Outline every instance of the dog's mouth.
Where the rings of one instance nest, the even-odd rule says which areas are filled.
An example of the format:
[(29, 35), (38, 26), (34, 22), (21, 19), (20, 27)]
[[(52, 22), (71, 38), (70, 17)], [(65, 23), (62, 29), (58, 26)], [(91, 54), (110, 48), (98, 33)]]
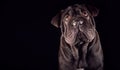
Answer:
[(88, 41), (88, 39), (85, 34), (81, 33), (78, 33), (75, 41), (75, 44), (79, 44), (77, 43), (82, 44), (84, 42)]
[(79, 32), (77, 35), (75, 42), (75, 44), (79, 44), (77, 43), (82, 44), (85, 42), (90, 42), (94, 39), (95, 35), (95, 32), (89, 31), (87, 33)]
[[(95, 35), (95, 32), (91, 31), (87, 31), (89, 32), (78, 32), (78, 34), (76, 34), (72, 32), (71, 33), (64, 36), (65, 40), (68, 44), (74, 45), (78, 43), (81, 44), (84, 42), (90, 42), (94, 39)], [(74, 35), (74, 36), (73, 37), (73, 35)]]

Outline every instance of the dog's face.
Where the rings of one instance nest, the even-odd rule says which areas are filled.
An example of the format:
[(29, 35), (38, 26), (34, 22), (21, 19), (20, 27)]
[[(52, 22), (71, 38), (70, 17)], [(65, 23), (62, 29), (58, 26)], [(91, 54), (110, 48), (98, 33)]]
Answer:
[(52, 20), (52, 24), (57, 27), (60, 27), (62, 32), (62, 34), (65, 40), (68, 44), (72, 44), (81, 40), (82, 41), (86, 42), (90, 42), (94, 39), (95, 35), (95, 24), (93, 19), (94, 18), (92, 17), (97, 15), (97, 12), (92, 13), (94, 12), (88, 10), (88, 8), (84, 5), (73, 5), (75, 6), (70, 6), (66, 9), (61, 11), (61, 13), (57, 14)]

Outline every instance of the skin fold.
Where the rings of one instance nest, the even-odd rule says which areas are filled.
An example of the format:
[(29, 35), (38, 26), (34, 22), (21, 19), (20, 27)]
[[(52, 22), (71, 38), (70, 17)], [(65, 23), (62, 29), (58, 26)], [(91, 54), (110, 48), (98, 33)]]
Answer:
[(85, 5), (80, 5), (76, 4), (74, 5), (69, 7), (63, 10), (54, 17), (53, 18), (51, 22), (53, 25), (61, 29), (61, 38), (59, 52), (59, 70), (78, 70), (82, 69), (89, 70), (103, 70), (103, 54), (99, 37), (99, 35), (96, 29), (95, 28), (94, 15), (98, 14), (98, 13), (90, 11)]

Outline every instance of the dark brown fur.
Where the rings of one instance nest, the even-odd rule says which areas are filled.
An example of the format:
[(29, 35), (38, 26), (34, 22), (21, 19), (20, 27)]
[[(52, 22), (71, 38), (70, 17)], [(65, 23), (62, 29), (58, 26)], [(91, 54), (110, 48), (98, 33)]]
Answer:
[[(95, 15), (96, 17), (98, 13), (97, 9), (92, 7), (90, 8), (90, 6), (80, 5), (76, 4), (72, 6), (69, 6), (67, 9), (63, 10), (54, 17), (51, 22), (54, 26), (62, 28), (61, 29), (61, 34), (62, 32), (61, 38), (59, 52), (59, 70), (76, 70), (82, 68), (84, 68), (86, 70), (103, 70), (103, 54), (99, 37), (97, 30), (95, 28), (95, 23), (93, 18)], [(83, 21), (83, 25), (82, 23)], [(92, 8), (92, 11), (91, 9)]]

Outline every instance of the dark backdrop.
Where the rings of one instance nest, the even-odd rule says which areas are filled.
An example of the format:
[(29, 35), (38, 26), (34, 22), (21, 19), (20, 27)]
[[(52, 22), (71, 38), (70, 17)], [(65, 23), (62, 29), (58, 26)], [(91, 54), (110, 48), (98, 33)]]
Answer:
[[(5, 1), (1, 1), (1, 5), (0, 5), (2, 13), (1, 14), (1, 20), (4, 25), (5, 23), (5, 27), (0, 30), (4, 32), (3, 33), (5, 37), (2, 37), (4, 42), (6, 42), (0, 47), (2, 48), (0, 52), (1, 56), (0, 57), (0, 70), (8, 70), (12, 69), (17, 70), (58, 70), (58, 64), (57, 57), (59, 45), (60, 33), (60, 29), (55, 27), (50, 24), (52, 17), (56, 15), (61, 9), (65, 8), (70, 5), (76, 4), (76, 3), (80, 4), (83, 3), (91, 5), (96, 7), (100, 10), (99, 14), (96, 18), (95, 16), (96, 25), (98, 31), (101, 39), (101, 42), (104, 53), (104, 63), (105, 70), (120, 70), (120, 53), (119, 49), (120, 45), (119, 36), (119, 27), (120, 29), (119, 22), (119, 11), (119, 2), (114, 0), (21, 0), (9, 1), (11, 0)], [(13, 32), (14, 34), (11, 33)]]

